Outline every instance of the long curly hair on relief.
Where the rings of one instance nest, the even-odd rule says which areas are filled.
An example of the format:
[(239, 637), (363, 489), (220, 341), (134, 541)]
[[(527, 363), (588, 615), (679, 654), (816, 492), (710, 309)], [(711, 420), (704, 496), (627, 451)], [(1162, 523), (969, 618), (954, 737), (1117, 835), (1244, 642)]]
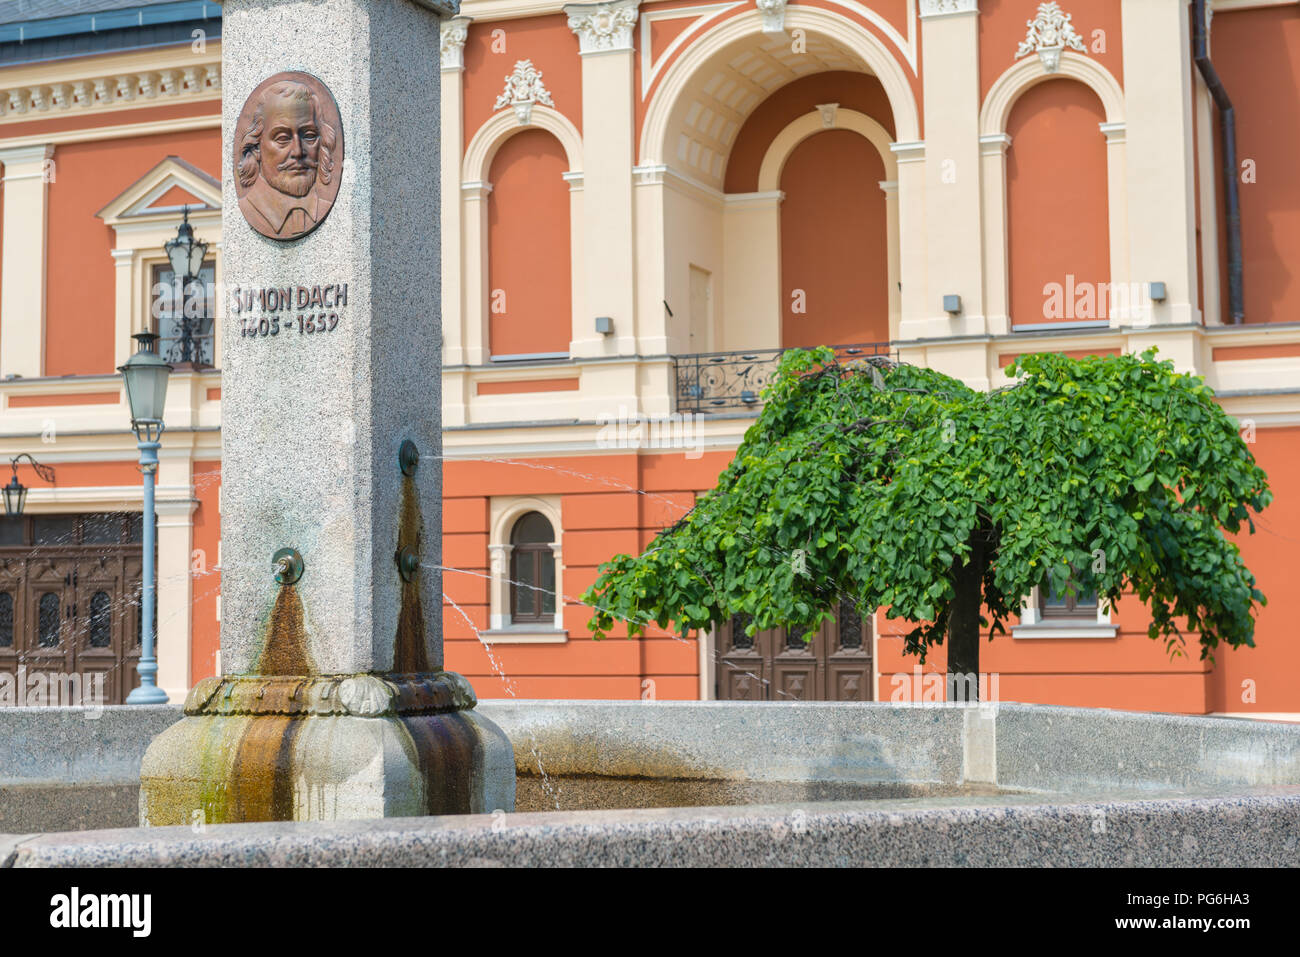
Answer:
[(265, 127), (265, 114), (268, 101), (274, 98), (283, 98), (310, 102), (321, 136), (317, 178), (320, 183), (327, 185), (331, 182), (334, 162), (333, 155), (337, 140), (337, 134), (333, 127), (321, 120), (319, 97), (307, 86), (297, 82), (287, 81), (274, 85), (263, 92), (257, 104), (251, 124), (242, 139), (237, 172), (240, 185), (244, 188), (252, 187), (261, 172), (260, 139)]

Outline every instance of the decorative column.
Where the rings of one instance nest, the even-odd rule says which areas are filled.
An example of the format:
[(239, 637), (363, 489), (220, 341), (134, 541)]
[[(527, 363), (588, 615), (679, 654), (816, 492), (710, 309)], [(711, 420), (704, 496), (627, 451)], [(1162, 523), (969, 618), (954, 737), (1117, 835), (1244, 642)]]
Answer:
[(888, 303), (889, 317), (889, 336), (891, 340), (899, 339), (901, 315), (901, 283), (900, 260), (901, 250), (894, 238), (899, 235), (899, 211), (898, 180), (878, 180), (878, 185), (885, 195), (887, 235), (890, 237), (887, 258)]
[[(633, 196), (634, 138), (633, 31), (637, 21), (638, 0), (616, 0), (604, 3), (564, 5), (569, 25), (578, 37), (582, 66), (582, 109), (584, 142), (583, 215), (585, 270), (585, 313), (575, 313), (571, 353), (577, 357), (636, 353), (638, 332), (635, 310), (635, 273)], [(595, 331), (595, 317), (611, 317), (614, 334), (605, 337)]]
[(506, 543), (489, 544), (490, 575), (489, 586), (491, 590), (489, 627), (493, 630), (503, 630), (511, 624), (510, 598), (510, 564), (513, 545)]
[(557, 631), (564, 631), (564, 614), (565, 600), (563, 586), (563, 573), (562, 546), (560, 542), (554, 542), (550, 543), (554, 565), (555, 601), (554, 626)]
[[(156, 642), (158, 665), (157, 683), (173, 703), (184, 702), (191, 683), (192, 655), (192, 584), (193, 512), (198, 503), (192, 498), (158, 498), (155, 503), (157, 518), (157, 626)], [(169, 484), (167, 472), (176, 465), (190, 471), (188, 452), (184, 459), (173, 463), (164, 459), (160, 466), (160, 483), (164, 488)]]
[(463, 109), (463, 54), (471, 17), (456, 17), (442, 22), (440, 31), (441, 113), (442, 117), (441, 168), (442, 309), (443, 323), (443, 364), (457, 366), (465, 363), (466, 323), (462, 293), (463, 254), (462, 237), (461, 165), (464, 152)]
[[(1123, 122), (1102, 122), (1100, 129), (1106, 141), (1108, 197), (1108, 233), (1110, 252), (1110, 272), (1112, 288), (1131, 288), (1129, 281), (1130, 260), (1129, 253), (1129, 211), (1126, 182), (1127, 172), (1127, 124)], [(1132, 317), (1125, 315), (1124, 300), (1132, 297), (1121, 297), (1119, 302), (1112, 296), (1113, 307), (1110, 313), (1111, 327), (1129, 324), (1143, 314)]]
[(1004, 133), (993, 133), (980, 137), (981, 172), (985, 202), (983, 210), (983, 230), (985, 309), (987, 329), (990, 334), (1002, 335), (1011, 332), (1009, 312), (1009, 270), (1007, 232), (1006, 152), (1011, 142), (1010, 136)]
[[(1192, 112), (1193, 92), (1189, 5), (1183, 0), (1123, 0), (1121, 5), (1125, 102), (1130, 280), (1142, 288), (1139, 305), (1145, 311), (1128, 324), (1185, 324), (1199, 321), (1197, 290), (1194, 153)], [(1153, 281), (1167, 284), (1164, 303), (1150, 302), (1147, 285)]]
[(782, 343), (782, 318), (790, 303), (781, 287), (780, 206), (785, 194), (779, 190), (726, 195), (723, 213), (723, 299), (728, 317), (738, 317), (743, 327), (734, 322), (719, 325), (716, 330), (722, 339), (712, 347), (719, 351), (746, 348), (779, 348)]
[(487, 364), (490, 355), (489, 324), (490, 292), (488, 288), (489, 270), (488, 202), (493, 185), (482, 181), (463, 182), (458, 191), (462, 201), (462, 259), (464, 274), (462, 326), (464, 330), (463, 349), (464, 363), (471, 365)]
[[(902, 332), (904, 338), (985, 333), (980, 182), (979, 118), (979, 14), (977, 0), (922, 0), (920, 7), (923, 58), (923, 91), (925, 114), (926, 291), (920, 328), (913, 322), (905, 323)], [(962, 312), (954, 316), (943, 311), (943, 296), (951, 294), (961, 296)]]
[[(134, 341), (131, 337), (136, 333), (150, 330), (133, 328), (137, 309), (136, 296), (137, 285), (136, 280), (137, 273), (144, 273), (138, 262), (137, 250), (130, 248), (119, 248), (111, 251), (114, 267), (114, 368), (118, 368), (129, 359)], [(151, 303), (153, 291), (149, 291)]]
[(430, 53), (440, 39), (439, 15), (455, 15), (456, 6), (427, 0), (226, 0), (223, 9), (223, 231), (227, 301), (223, 379), (221, 676), (198, 682), (185, 703), (185, 717), (153, 741), (142, 763), (140, 809), (144, 824), (366, 818), (512, 810), (515, 766), (511, 745), (500, 729), (474, 712), (475, 694), (463, 677), (443, 670), (440, 561), (441, 488), (439, 228), (439, 71)]
[(11, 376), (40, 377), (44, 372), (46, 302), (47, 222), (48, 185), (55, 175), (52, 144), (0, 149), (0, 162), (3, 166), (3, 233), (5, 240), (0, 258), (0, 379)]
[(900, 330), (900, 339), (924, 337), (927, 321), (933, 314), (926, 283), (928, 250), (926, 243), (927, 220), (926, 159), (926, 143), (922, 141), (893, 142), (889, 146), (897, 161), (899, 223)]

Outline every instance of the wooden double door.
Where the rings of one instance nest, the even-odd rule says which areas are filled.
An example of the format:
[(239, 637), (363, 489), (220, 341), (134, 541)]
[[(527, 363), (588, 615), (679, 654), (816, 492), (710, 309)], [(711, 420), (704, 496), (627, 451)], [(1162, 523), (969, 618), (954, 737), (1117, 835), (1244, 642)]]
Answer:
[[(72, 516), (53, 544), (31, 542), (31, 525), (23, 533), (26, 543), (0, 545), (0, 672), (13, 675), (16, 704), (97, 704), (93, 693), (98, 675), (102, 675), (103, 704), (120, 704), (139, 682), (137, 667), (140, 655), (140, 611), (142, 556), (139, 544), (130, 543), (135, 528), (126, 520), (116, 541), (97, 541), (93, 524), (81, 522), (82, 516)], [(27, 687), (17, 684), (21, 673)]]
[(717, 667), (716, 697), (720, 700), (778, 701), (783, 700), (823, 701), (869, 701), (874, 699), (872, 618), (862, 614), (851, 601), (840, 603), (836, 615), (811, 634), (784, 629), (773, 629), (745, 635), (748, 620), (740, 616), (719, 629), (716, 638)]

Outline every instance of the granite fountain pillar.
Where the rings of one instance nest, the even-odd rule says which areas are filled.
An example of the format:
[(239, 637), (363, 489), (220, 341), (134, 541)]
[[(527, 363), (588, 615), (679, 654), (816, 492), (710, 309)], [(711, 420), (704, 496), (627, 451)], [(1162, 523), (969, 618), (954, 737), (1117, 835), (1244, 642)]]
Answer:
[(223, 301), (222, 676), (199, 681), (186, 700), (184, 719), (154, 740), (143, 762), (140, 811), (143, 824), (363, 818), (512, 810), (515, 772), (512, 746), (497, 727), (477, 714), (469, 682), (443, 668), (440, 556), (439, 22), (457, 12), (455, 0), (225, 0), (223, 22)]

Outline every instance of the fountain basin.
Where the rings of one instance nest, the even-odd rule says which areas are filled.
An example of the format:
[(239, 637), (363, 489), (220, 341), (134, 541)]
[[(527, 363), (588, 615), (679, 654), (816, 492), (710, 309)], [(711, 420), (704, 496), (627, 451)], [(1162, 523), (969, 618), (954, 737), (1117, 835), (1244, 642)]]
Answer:
[[(0, 859), (17, 866), (97, 864), (831, 864), (1300, 865), (1300, 726), (1225, 719), (1024, 705), (952, 707), (820, 703), (487, 701), (478, 709), (505, 732), (515, 750), (521, 812), (343, 822), (243, 824), (47, 833), (0, 839)], [(16, 815), (44, 787), (49, 808), (60, 791), (128, 788), (150, 737), (179, 718), (178, 708), (108, 708), (97, 721), (73, 710), (0, 710), (0, 830), (29, 830)]]

